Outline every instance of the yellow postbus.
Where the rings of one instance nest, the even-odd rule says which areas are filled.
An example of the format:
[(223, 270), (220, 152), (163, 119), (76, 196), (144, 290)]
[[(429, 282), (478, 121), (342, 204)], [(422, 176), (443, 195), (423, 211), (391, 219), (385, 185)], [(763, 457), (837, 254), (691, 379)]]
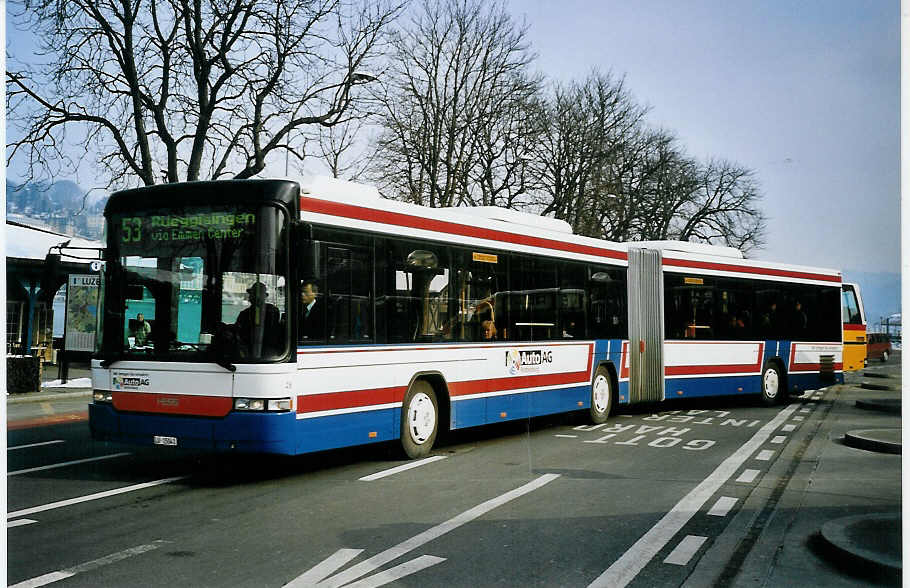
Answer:
[(867, 351), (866, 342), (866, 322), (859, 285), (854, 283), (842, 283), (842, 290), (843, 350), (843, 371), (856, 371), (862, 369), (865, 364)]

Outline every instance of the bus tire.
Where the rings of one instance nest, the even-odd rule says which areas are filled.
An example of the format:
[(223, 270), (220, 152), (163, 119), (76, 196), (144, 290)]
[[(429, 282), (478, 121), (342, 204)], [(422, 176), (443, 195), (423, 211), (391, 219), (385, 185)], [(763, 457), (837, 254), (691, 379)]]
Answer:
[(762, 372), (761, 383), (761, 399), (763, 404), (767, 406), (772, 406), (780, 403), (785, 395), (785, 388), (784, 379), (777, 362), (768, 362)]
[(610, 371), (605, 367), (600, 365), (596, 371), (592, 383), (591, 390), (590, 415), (591, 421), (595, 424), (602, 424), (607, 421), (613, 408), (613, 388)]
[(436, 438), (439, 426), (439, 410), (435, 392), (432, 386), (425, 380), (417, 380), (410, 387), (403, 401), (401, 419), (401, 444), (404, 452), (408, 458), (415, 459), (427, 456), (431, 451)]

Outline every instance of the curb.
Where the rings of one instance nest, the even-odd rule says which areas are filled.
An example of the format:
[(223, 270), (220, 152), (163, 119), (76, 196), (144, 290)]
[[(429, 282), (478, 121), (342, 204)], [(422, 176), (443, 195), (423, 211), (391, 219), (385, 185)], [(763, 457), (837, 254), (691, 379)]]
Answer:
[(6, 404), (19, 404), (23, 403), (47, 401), (53, 400), (72, 399), (85, 397), (87, 398), (92, 396), (92, 389), (73, 389), (73, 392), (47, 393), (43, 392), (37, 393), (31, 393), (8, 395), (6, 399)]
[(835, 519), (824, 524), (821, 529), (820, 535), (827, 545), (833, 556), (851, 559), (861, 565), (865, 565), (889, 576), (899, 576), (902, 570), (901, 555), (901, 513), (880, 513), (869, 515), (857, 515)]
[(888, 379), (897, 380), (901, 380), (901, 375), (879, 373), (875, 372), (864, 372), (861, 376), (868, 378)]
[(865, 389), (881, 391), (895, 391), (898, 389), (893, 386), (888, 384), (882, 384), (864, 381), (860, 385), (861, 388)]
[(901, 414), (902, 408), (901, 399), (876, 398), (878, 399), (858, 400), (854, 403), (857, 408), (895, 414)]
[(889, 429), (869, 429), (848, 431), (844, 436), (843, 440), (845, 445), (852, 447), (881, 453), (896, 454), (902, 454), (901, 435), (901, 429), (897, 428), (891, 428)]

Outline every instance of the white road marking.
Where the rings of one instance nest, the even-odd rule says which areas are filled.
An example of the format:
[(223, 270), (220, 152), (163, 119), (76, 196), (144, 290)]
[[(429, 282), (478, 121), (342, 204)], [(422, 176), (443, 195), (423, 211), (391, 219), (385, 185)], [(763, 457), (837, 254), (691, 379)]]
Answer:
[(742, 473), (736, 480), (736, 482), (741, 483), (750, 483), (754, 481), (760, 472), (760, 470), (750, 469), (745, 469)]
[(363, 552), (363, 549), (340, 549), (333, 554), (297, 578), (286, 586), (313, 586), (345, 565), (352, 560), (358, 555)]
[(438, 455), (411, 462), (406, 464), (385, 470), (366, 476), (359, 478), (360, 481), (372, 481), (386, 477), (424, 465), (438, 461), (446, 458), (447, 456)]
[(7, 476), (19, 475), (34, 472), (60, 468), (78, 464), (126, 456), (131, 454), (127, 452), (113, 454), (65, 462), (20, 470), (8, 473)]
[(600, 423), (602, 424), (590, 425), (582, 425), (573, 427), (574, 430), (583, 431), (593, 431), (603, 427), (608, 423)]
[(10, 588), (34, 588), (62, 580), (90, 570), (117, 562), (158, 548), (168, 541), (158, 540), (152, 543), (131, 548), (69, 568), (53, 572), (12, 585)]
[(156, 486), (169, 483), (187, 478), (189, 475), (163, 479), (115, 489), (75, 498), (60, 501), (43, 505), (11, 512), (6, 515), (9, 520), (20, 516), (24, 516), (68, 506), (80, 503), (99, 499)]
[(704, 504), (742, 465), (796, 409), (796, 404), (783, 409), (776, 417), (756, 431), (755, 435), (722, 463), (703, 481), (678, 502), (668, 513), (606, 570), (590, 584), (590, 587), (613, 587), (620, 588), (627, 585), (701, 508)]
[(52, 440), (54, 441), (49, 441), (29, 444), (10, 447), (8, 447), (8, 451), (27, 448), (49, 445), (56, 444), (64, 443), (64, 440)]
[(805, 417), (801, 416), (794, 416), (793, 419), (794, 421), (798, 421), (800, 422), (805, 420)]
[(781, 429), (782, 432), (791, 432), (795, 430), (796, 429), (796, 425), (792, 424), (786, 424), (788, 425), (784, 425)]
[[(384, 551), (346, 570), (318, 583), (319, 588), (338, 588), (354, 581), (370, 573), (384, 565), (422, 546), (427, 543), (456, 529), (513, 500), (540, 488), (558, 478), (560, 474), (545, 474), (520, 487), (482, 503), (399, 544)], [(314, 585), (300, 580), (306, 578), (312, 578), (311, 569), (286, 585), (286, 587), (301, 588)], [(322, 562), (315, 567), (327, 567), (326, 562)], [(340, 557), (337, 551), (330, 559)]]
[(761, 461), (769, 461), (774, 454), (774, 450), (763, 450), (758, 453), (755, 459)]
[(553, 435), (557, 438), (571, 438), (573, 439), (579, 437), (576, 435), (556, 434), (557, 435)]
[(707, 514), (710, 516), (717, 516), (722, 517), (727, 515), (732, 508), (737, 503), (737, 498), (722, 496), (717, 501)]
[(773, 437), (770, 442), (770, 443), (775, 444), (782, 444), (788, 438), (784, 435), (780, 435)]
[(606, 444), (607, 442), (606, 440), (616, 436), (615, 435), (614, 433), (610, 433), (599, 438), (600, 439), (592, 440), (585, 440), (584, 443), (597, 443)]
[(10, 528), (32, 524), (37, 523), (37, 521), (29, 519), (21, 519), (17, 520), (8, 522), (7, 527)]
[(376, 588), (445, 561), (447, 559), (429, 555), (424, 555), (404, 563), (351, 584), (347, 584), (347, 588)]
[(663, 562), (669, 564), (683, 566), (687, 565), (694, 554), (698, 551), (701, 546), (708, 538), (703, 536), (687, 535), (667, 557)]
[(804, 408), (800, 409), (800, 412), (803, 413), (807, 413), (811, 412), (811, 409), (807, 407), (808, 408)]

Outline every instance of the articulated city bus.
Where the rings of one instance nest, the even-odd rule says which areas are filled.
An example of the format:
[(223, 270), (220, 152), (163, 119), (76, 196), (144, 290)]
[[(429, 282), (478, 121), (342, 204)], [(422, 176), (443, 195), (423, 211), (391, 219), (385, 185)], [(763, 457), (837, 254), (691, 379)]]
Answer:
[(844, 372), (861, 370), (865, 366), (867, 354), (866, 327), (866, 321), (860, 289), (858, 284), (852, 283), (842, 283), (843, 353)]
[(98, 357), (92, 363), (94, 396), (89, 413), (94, 438), (214, 450), (295, 454), (396, 439), (410, 458), (427, 455), (440, 431), (570, 411), (587, 411), (593, 423), (603, 423), (617, 405), (712, 395), (751, 394), (771, 405), (790, 393), (842, 381), (841, 274), (836, 271), (746, 260), (736, 249), (685, 243), (613, 243), (575, 235), (565, 222), (496, 208), (433, 209), (381, 198), (374, 188), (334, 180), (302, 185), (289, 180), (243, 180), (163, 185), (114, 193), (106, 207), (107, 234)]

